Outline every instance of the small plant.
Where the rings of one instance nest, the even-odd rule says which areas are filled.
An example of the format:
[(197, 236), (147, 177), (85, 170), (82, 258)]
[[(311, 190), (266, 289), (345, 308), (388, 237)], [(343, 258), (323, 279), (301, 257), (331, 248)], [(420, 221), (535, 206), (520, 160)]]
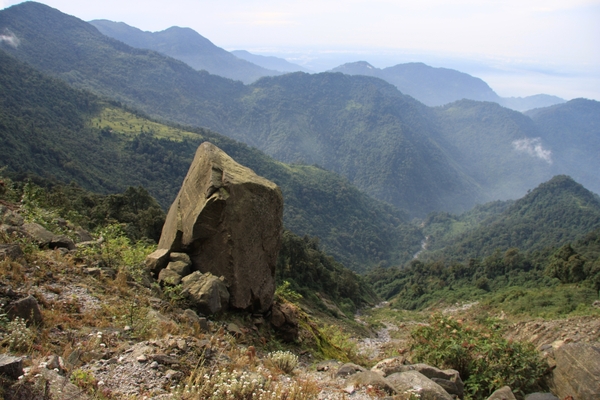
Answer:
[(97, 381), (91, 372), (79, 369), (72, 371), (70, 379), (71, 382), (82, 389), (87, 392), (94, 393), (97, 389)]
[(298, 301), (304, 297), (295, 291), (291, 289), (291, 285), (289, 281), (285, 281), (277, 287), (275, 292), (275, 296), (280, 302), (286, 301), (294, 303)]
[(290, 400), (305, 400), (317, 398), (318, 389), (312, 382), (298, 381), (283, 383), (276, 381), (272, 375), (264, 375), (268, 372), (261, 368), (256, 372), (240, 372), (236, 370), (230, 371), (223, 369), (213, 371), (203, 368), (192, 374), (186, 385), (180, 389), (182, 399), (187, 400), (195, 399), (218, 400), (277, 400), (281, 399)]
[(26, 322), (23, 318), (17, 317), (15, 319), (7, 324), (7, 328), (8, 334), (5, 341), (11, 351), (22, 352), (26, 352), (30, 350), (33, 344), (35, 336), (33, 332), (26, 326)]
[(271, 363), (275, 366), (282, 371), (287, 374), (291, 373), (298, 364), (298, 357), (292, 353), (288, 351), (278, 351), (269, 353), (268, 358)]
[(487, 320), (479, 324), (471, 324), (438, 314), (431, 317), (430, 324), (416, 328), (411, 334), (413, 342), (412, 347), (414, 361), (426, 363), (441, 368), (451, 368), (457, 370), (465, 383), (465, 399), (486, 398), (494, 391), (503, 386), (509, 386), (516, 393), (523, 395), (540, 389), (542, 377), (547, 367), (532, 345), (509, 341), (502, 337), (499, 328), (493, 321)]

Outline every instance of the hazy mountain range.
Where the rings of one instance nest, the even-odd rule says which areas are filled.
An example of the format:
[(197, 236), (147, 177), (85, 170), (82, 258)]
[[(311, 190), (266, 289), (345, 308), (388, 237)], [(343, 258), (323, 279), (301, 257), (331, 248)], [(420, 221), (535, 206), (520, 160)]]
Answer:
[[(198, 70), (205, 70), (211, 73), (247, 83), (251, 83), (263, 76), (273, 76), (288, 72), (311, 72), (300, 66), (277, 57), (269, 57), (252, 54), (243, 50), (237, 50), (230, 53), (218, 47), (196, 32), (188, 28), (173, 27), (161, 32), (145, 32), (125, 24), (103, 20), (89, 21), (103, 34), (121, 41), (133, 47), (150, 49), (180, 60)], [(464, 99), (495, 102), (519, 112), (566, 102), (559, 97), (542, 94), (520, 98), (501, 98), (483, 80), (452, 69), (431, 67), (422, 63), (413, 63), (401, 64), (383, 69), (376, 68), (364, 61), (341, 65), (330, 72), (340, 72), (351, 75), (361, 75), (377, 77), (394, 85), (403, 93), (411, 96), (428, 106), (437, 106)]]
[[(186, 64), (149, 50), (136, 49), (103, 35), (90, 24), (40, 4), (28, 2), (0, 12), (0, 24), (20, 41), (18, 47), (3, 41), (2, 48), (18, 58), (77, 87), (119, 100), (158, 117), (189, 125), (207, 127), (256, 147), (282, 161), (315, 164), (341, 174), (367, 193), (417, 216), (436, 210), (462, 211), (485, 201), (520, 197), (529, 189), (559, 173), (582, 177), (579, 181), (594, 191), (600, 191), (600, 184), (593, 171), (596, 148), (581, 141), (571, 142), (579, 153), (589, 155), (592, 164), (581, 165), (581, 156), (564, 150), (564, 146), (553, 147), (546, 118), (560, 110), (573, 114), (583, 104), (592, 109), (598, 109), (600, 102), (580, 100), (556, 106), (550, 114), (538, 113), (535, 119), (491, 103), (467, 101), (453, 103), (441, 108), (429, 108), (378, 78), (331, 73), (313, 74), (296, 73), (273, 77), (265, 77), (251, 85), (246, 85), (193, 69)], [(597, 124), (580, 124), (582, 137), (597, 136)]]

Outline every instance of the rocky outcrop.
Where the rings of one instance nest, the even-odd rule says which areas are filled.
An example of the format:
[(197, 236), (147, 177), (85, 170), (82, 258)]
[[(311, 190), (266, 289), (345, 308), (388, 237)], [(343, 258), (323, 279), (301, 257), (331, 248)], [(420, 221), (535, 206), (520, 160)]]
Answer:
[(550, 382), (550, 387), (553, 393), (562, 399), (571, 396), (576, 399), (600, 399), (600, 347), (591, 344), (583, 343), (569, 343), (561, 346), (554, 350), (554, 356), (556, 363), (556, 367), (553, 372)]
[(275, 286), (275, 267), (281, 240), (282, 228), (283, 200), (281, 192), (275, 184), (257, 175), (251, 170), (242, 166), (214, 145), (207, 142), (200, 145), (180, 191), (167, 216), (158, 247), (163, 257), (158, 254), (151, 257), (147, 265), (155, 271), (163, 266), (165, 253), (182, 252), (190, 256), (192, 269), (204, 273), (209, 272), (218, 277), (224, 276), (231, 296), (229, 303), (234, 308), (265, 312), (271, 307)]

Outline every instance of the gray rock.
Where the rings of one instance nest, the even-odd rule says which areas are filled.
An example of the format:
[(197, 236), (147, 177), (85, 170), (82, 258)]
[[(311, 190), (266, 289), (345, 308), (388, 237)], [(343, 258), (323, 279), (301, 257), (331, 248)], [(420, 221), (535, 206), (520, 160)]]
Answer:
[(158, 276), (158, 282), (164, 285), (167, 284), (165, 285), (175, 286), (180, 284), (182, 280), (182, 276), (175, 271), (166, 268), (161, 270)]
[(341, 363), (337, 360), (329, 360), (323, 361), (321, 362), (316, 365), (316, 370), (322, 372), (331, 370), (336, 369), (340, 366)]
[(55, 237), (54, 233), (49, 231), (42, 226), (36, 223), (25, 223), (22, 227), (25, 232), (38, 246), (43, 247), (48, 246), (51, 240)]
[(158, 249), (146, 257), (145, 262), (146, 269), (148, 270), (156, 276), (158, 275), (160, 271), (166, 267), (169, 261), (169, 253), (170, 253), (169, 249), (163, 249)]
[(49, 249), (64, 248), (69, 250), (73, 250), (76, 248), (75, 244), (72, 239), (65, 235), (57, 235), (59, 236), (54, 235), (48, 244)]
[(227, 287), (223, 281), (210, 273), (203, 274), (198, 271), (196, 271), (182, 279), (182, 294), (186, 294), (194, 306), (202, 313), (208, 315), (214, 314), (219, 312), (227, 307), (229, 300), (229, 293)]
[(346, 363), (341, 366), (336, 372), (336, 376), (345, 377), (355, 374), (359, 372), (363, 372), (367, 371), (366, 369), (361, 366), (357, 365), (353, 363)]
[(0, 260), (9, 259), (16, 260), (24, 256), (24, 254), (18, 244), (0, 244)]
[(452, 396), (446, 392), (443, 388), (419, 372), (413, 370), (409, 371), (395, 373), (385, 378), (396, 390), (399, 394), (410, 393), (414, 393), (419, 395), (421, 400), (452, 400)]
[(158, 247), (173, 252), (189, 253), (194, 270), (211, 273), (217, 276), (224, 276), (229, 285), (230, 306), (240, 309), (250, 309), (256, 312), (266, 312), (272, 305), (275, 287), (275, 268), (281, 240), (283, 221), (283, 199), (280, 189), (273, 183), (257, 175), (251, 170), (238, 164), (230, 157), (214, 145), (207, 142), (200, 145), (179, 193), (169, 210)]
[(188, 254), (179, 252), (172, 252), (169, 257), (171, 262), (182, 262), (186, 264), (191, 266), (192, 263), (190, 258)]
[(348, 379), (351, 383), (357, 386), (364, 386), (362, 387), (370, 386), (384, 391), (390, 394), (395, 394), (396, 392), (395, 388), (383, 377), (379, 373), (371, 371), (362, 371), (354, 374)]
[(192, 272), (191, 269), (191, 264), (183, 261), (170, 261), (165, 269), (170, 270), (176, 272), (180, 277), (184, 277), (188, 275)]
[(516, 400), (516, 398), (513, 393), (509, 386), (505, 386), (501, 388), (492, 393), (492, 395), (486, 400)]
[(24, 224), (24, 220), (22, 216), (15, 212), (7, 208), (6, 207), (2, 213), (0, 213), (0, 223), (3, 223), (12, 226), (21, 226)]
[(556, 363), (556, 367), (553, 371), (549, 384), (551, 390), (560, 398), (564, 398), (568, 396), (572, 396), (576, 399), (600, 399), (600, 347), (586, 343), (569, 343), (561, 346), (554, 350), (554, 355)]
[(438, 378), (429, 378), (434, 382), (441, 386), (446, 392), (452, 395), (456, 395), (460, 398), (463, 398), (464, 394), (464, 385), (460, 381), (460, 386), (455, 382), (449, 380)]
[(371, 371), (376, 372), (385, 377), (397, 372), (401, 372), (405, 370), (403, 368), (405, 365), (406, 359), (401, 356), (397, 356), (399, 357), (388, 358), (381, 361), (371, 368)]
[(0, 354), (0, 375), (2, 375), (11, 378), (16, 379), (23, 374), (23, 370), (22, 359), (19, 357), (15, 357), (5, 354)]
[(32, 324), (37, 325), (43, 325), (43, 318), (37, 301), (35, 297), (30, 295), (25, 298), (16, 301), (12, 303), (8, 307), (8, 311), (7, 313), (10, 319), (15, 319), (13, 318), (19, 317), (27, 321), (28, 325)]

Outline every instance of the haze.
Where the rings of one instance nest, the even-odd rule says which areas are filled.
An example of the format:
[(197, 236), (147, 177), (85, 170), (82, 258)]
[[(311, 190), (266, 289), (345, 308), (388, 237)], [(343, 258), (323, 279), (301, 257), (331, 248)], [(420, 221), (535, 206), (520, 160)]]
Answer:
[[(229, 50), (243, 49), (258, 54), (279, 56), (318, 72), (349, 62), (363, 60), (381, 68), (407, 62), (421, 61), (436, 67), (453, 68), (484, 79), (500, 96), (523, 96), (544, 93), (560, 96), (566, 99), (583, 97), (600, 100), (600, 0), (524, 0), (486, 1), (463, 0), (455, 1), (431, 0), (413, 1), (377, 0), (305, 0), (301, 1), (247, 0), (202, 1), (184, 0), (159, 1), (155, 0), (104, 1), (46, 0), (41, 2), (84, 20), (101, 19), (123, 22), (146, 31), (158, 31), (173, 26), (190, 27), (219, 46)], [(16, 4), (21, 1), (0, 0), (0, 9)]]

